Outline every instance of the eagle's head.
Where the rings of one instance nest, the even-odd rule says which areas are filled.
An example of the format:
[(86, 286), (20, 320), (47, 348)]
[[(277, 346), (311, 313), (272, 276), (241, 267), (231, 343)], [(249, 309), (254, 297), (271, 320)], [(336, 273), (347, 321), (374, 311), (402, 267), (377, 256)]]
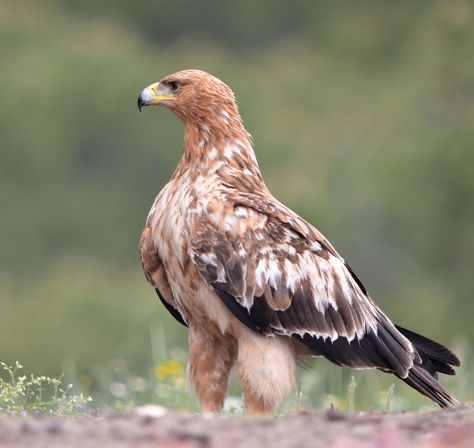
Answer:
[(171, 110), (185, 123), (208, 120), (212, 117), (226, 117), (239, 116), (234, 94), (228, 86), (217, 78), (203, 71), (197, 70), (185, 70), (167, 76), (160, 81), (150, 85), (141, 92), (138, 98), (138, 106), (141, 112), (144, 106), (161, 105)]

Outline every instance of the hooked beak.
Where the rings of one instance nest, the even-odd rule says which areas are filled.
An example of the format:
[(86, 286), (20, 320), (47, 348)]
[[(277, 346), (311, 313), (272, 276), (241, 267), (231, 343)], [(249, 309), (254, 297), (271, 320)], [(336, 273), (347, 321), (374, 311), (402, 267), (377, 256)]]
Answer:
[(160, 85), (160, 81), (145, 88), (140, 94), (137, 101), (138, 108), (141, 112), (144, 106), (158, 105), (165, 101), (174, 101), (176, 98), (165, 83)]

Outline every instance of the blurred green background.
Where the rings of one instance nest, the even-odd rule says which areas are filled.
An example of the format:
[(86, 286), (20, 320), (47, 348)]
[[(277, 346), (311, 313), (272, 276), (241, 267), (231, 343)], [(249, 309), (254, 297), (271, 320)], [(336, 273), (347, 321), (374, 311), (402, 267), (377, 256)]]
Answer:
[[(466, 361), (458, 379), (446, 382), (465, 400), (474, 398), (469, 380), (474, 372), (471, 349), (474, 338), (474, 2), (465, 0), (381, 2), (235, 1), (189, 1), (0, 0), (0, 359), (10, 363), (20, 360), (28, 371), (53, 375), (65, 370), (85, 390), (106, 397), (108, 384), (113, 381), (112, 395), (123, 400), (159, 400), (163, 366), (169, 359), (185, 363), (186, 331), (167, 314), (144, 279), (137, 253), (138, 239), (151, 203), (174, 169), (182, 144), (182, 126), (165, 110), (136, 111), (136, 99), (142, 88), (168, 74), (186, 68), (202, 68), (227, 82), (235, 90), (246, 127), (254, 137), (257, 156), (269, 187), (277, 197), (317, 226), (332, 242), (359, 275), (377, 301), (395, 322), (458, 348)], [(310, 406), (323, 406), (318, 398), (344, 392), (350, 374), (320, 361), (303, 374), (303, 387)], [(380, 391), (394, 380), (377, 373), (356, 375), (359, 382), (381, 381)], [(396, 391), (410, 403), (421, 403), (398, 382)], [(132, 396), (127, 378), (148, 380)], [(374, 401), (368, 386), (359, 401), (370, 406)], [(145, 388), (150, 394), (139, 397)]]

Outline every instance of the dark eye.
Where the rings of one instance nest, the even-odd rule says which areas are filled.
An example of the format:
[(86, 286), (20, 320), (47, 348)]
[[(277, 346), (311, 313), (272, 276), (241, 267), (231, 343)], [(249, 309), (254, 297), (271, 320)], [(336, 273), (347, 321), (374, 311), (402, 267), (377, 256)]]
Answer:
[(169, 84), (170, 87), (173, 92), (177, 92), (178, 91), (180, 87), (180, 83), (176, 81), (170, 81)]

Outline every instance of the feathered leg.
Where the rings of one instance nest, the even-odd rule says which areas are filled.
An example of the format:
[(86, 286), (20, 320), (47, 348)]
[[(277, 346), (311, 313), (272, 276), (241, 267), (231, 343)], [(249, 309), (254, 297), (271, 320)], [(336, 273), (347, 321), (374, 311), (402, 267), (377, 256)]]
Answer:
[(270, 338), (253, 333), (249, 330), (245, 329), (238, 338), (238, 376), (244, 390), (244, 401), (246, 414), (256, 416), (269, 415), (276, 405), (292, 391), (296, 383), (296, 362), (294, 350), (290, 338), (276, 337)]
[(204, 334), (190, 323), (189, 328), (189, 352), (188, 371), (189, 383), (198, 396), (202, 413), (216, 415), (221, 413), (228, 388), (229, 378), (230, 372), (235, 362), (237, 355), (237, 344), (235, 339), (231, 336), (219, 334), (217, 331), (212, 334)]

